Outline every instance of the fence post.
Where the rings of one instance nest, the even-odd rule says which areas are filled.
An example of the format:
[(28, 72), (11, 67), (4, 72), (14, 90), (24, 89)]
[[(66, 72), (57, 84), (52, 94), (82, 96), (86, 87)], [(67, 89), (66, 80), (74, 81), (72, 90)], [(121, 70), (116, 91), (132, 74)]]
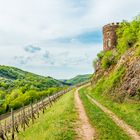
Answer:
[(32, 123), (34, 123), (34, 116), (33, 105), (31, 101), (31, 113)]
[(28, 117), (31, 118), (30, 109), (29, 107), (28, 110)]
[(53, 96), (50, 98), (52, 98), (52, 102), (56, 101), (55, 100), (55, 95), (51, 95)]
[(42, 103), (43, 115), (44, 113), (44, 105), (43, 96), (42, 98)]
[(48, 97), (50, 108), (52, 105), (52, 104), (49, 94)]
[(22, 108), (23, 120), (22, 124), (23, 122), (23, 131), (25, 131), (25, 108), (23, 103)]
[(19, 113), (17, 117), (18, 118), (18, 122), (19, 128), (21, 126), (22, 127), (21, 121), (20, 112)]
[(3, 140), (5, 140), (4, 136), (4, 132), (2, 128), (1, 121), (0, 123), (0, 138)]
[(55, 100), (57, 101), (59, 97), (59, 95), (60, 94), (56, 93), (56, 99)]
[(14, 113), (12, 107), (11, 110), (11, 117), (12, 129), (12, 140), (14, 140)]
[(7, 139), (8, 139), (7, 136), (7, 123), (5, 119), (4, 128), (4, 132)]
[(36, 99), (36, 103), (37, 115), (39, 119), (39, 106), (37, 101)]
[(0, 138), (3, 140), (5, 140), (3, 131), (2, 126), (0, 121)]
[(57, 101), (57, 94), (54, 94), (54, 101)]

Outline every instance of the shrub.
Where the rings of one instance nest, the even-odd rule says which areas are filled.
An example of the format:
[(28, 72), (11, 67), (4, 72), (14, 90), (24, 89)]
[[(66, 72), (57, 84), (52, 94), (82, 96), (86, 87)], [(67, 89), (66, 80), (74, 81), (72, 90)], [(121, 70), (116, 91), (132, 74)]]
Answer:
[(116, 86), (122, 82), (120, 80), (123, 75), (125, 71), (125, 70), (124, 66), (122, 66), (119, 68), (108, 76), (109, 77), (102, 77), (97, 83), (93, 89), (93, 92), (97, 93), (95, 94), (100, 94), (105, 93), (103, 94), (107, 93), (109, 94), (111, 90), (115, 88), (115, 86)]
[(95, 70), (97, 65), (98, 59), (99, 58), (95, 58), (93, 61), (93, 66)]
[(102, 68), (107, 69), (108, 68), (113, 64), (115, 64), (115, 57), (112, 52), (113, 51), (107, 51), (104, 55), (101, 62), (102, 62)]
[(104, 56), (105, 53), (106, 52), (102, 51), (101, 52), (97, 54), (97, 55), (100, 61)]
[(138, 16), (131, 22), (129, 22), (123, 21), (117, 31), (117, 35), (118, 39), (117, 44), (117, 49), (119, 53), (119, 55), (123, 54), (127, 48), (128, 49), (130, 46), (131, 48), (134, 44), (135, 43), (139, 40), (140, 36), (139, 38), (140, 34), (140, 17)]

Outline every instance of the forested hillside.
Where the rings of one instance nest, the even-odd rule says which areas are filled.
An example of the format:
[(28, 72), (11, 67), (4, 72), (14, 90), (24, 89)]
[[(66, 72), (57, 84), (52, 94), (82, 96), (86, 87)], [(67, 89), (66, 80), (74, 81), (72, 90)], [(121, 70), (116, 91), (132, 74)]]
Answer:
[(46, 77), (38, 75), (28, 72), (24, 71), (14, 67), (4, 66), (0, 66), (0, 103), (1, 101), (0, 109), (0, 113), (4, 113), (10, 110), (10, 108), (16, 109), (22, 106), (23, 102), (26, 105), (30, 103), (30, 102), (43, 97), (49, 94), (49, 95), (54, 93), (64, 88), (64, 84), (61, 82), (57, 80), (50, 77)]
[(87, 74), (83, 75), (78, 75), (75, 77), (71, 79), (66, 80), (62, 80), (63, 82), (69, 85), (75, 85), (79, 83), (84, 82), (90, 79), (92, 75), (93, 74)]

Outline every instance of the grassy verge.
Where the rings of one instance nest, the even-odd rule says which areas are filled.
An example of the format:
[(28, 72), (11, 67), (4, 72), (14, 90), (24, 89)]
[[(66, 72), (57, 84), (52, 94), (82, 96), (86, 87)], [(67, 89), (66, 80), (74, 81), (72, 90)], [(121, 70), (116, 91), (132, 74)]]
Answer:
[(36, 120), (35, 124), (31, 125), (30, 127), (26, 129), (26, 131), (19, 134), (18, 137), (21, 140), (33, 140), (31, 139), (38, 140), (70, 140), (74, 139), (76, 135), (74, 129), (74, 125), (73, 125), (76, 120), (76, 111), (74, 105), (74, 100), (73, 91), (70, 92), (63, 96), (50, 108), (46, 110), (45, 114), (42, 114), (39, 119)]
[(109, 97), (101, 95), (100, 93), (93, 93), (91, 89), (91, 87), (85, 89), (87, 93), (88, 93), (95, 99), (108, 108), (113, 112), (119, 117), (125, 121), (125, 122), (131, 126), (140, 133), (140, 103), (138, 102), (128, 101), (130, 102), (119, 103), (115, 102), (110, 99), (109, 98)]
[(84, 106), (91, 123), (96, 129), (96, 130), (98, 137), (97, 139), (104, 140), (127, 140), (131, 139), (123, 132), (123, 130), (116, 125), (102, 110), (95, 105), (90, 102), (85, 94), (86, 92), (86, 90), (85, 89), (81, 89), (80, 92), (80, 96), (83, 102), (83, 104)]

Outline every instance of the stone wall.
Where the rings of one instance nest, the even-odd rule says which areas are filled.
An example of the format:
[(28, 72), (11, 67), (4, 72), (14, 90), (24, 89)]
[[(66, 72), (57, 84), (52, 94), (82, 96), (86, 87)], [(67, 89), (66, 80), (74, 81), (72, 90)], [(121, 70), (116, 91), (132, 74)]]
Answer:
[(103, 50), (106, 51), (111, 50), (115, 47), (117, 42), (116, 29), (119, 27), (119, 23), (111, 23), (113, 24), (108, 24), (103, 27)]

